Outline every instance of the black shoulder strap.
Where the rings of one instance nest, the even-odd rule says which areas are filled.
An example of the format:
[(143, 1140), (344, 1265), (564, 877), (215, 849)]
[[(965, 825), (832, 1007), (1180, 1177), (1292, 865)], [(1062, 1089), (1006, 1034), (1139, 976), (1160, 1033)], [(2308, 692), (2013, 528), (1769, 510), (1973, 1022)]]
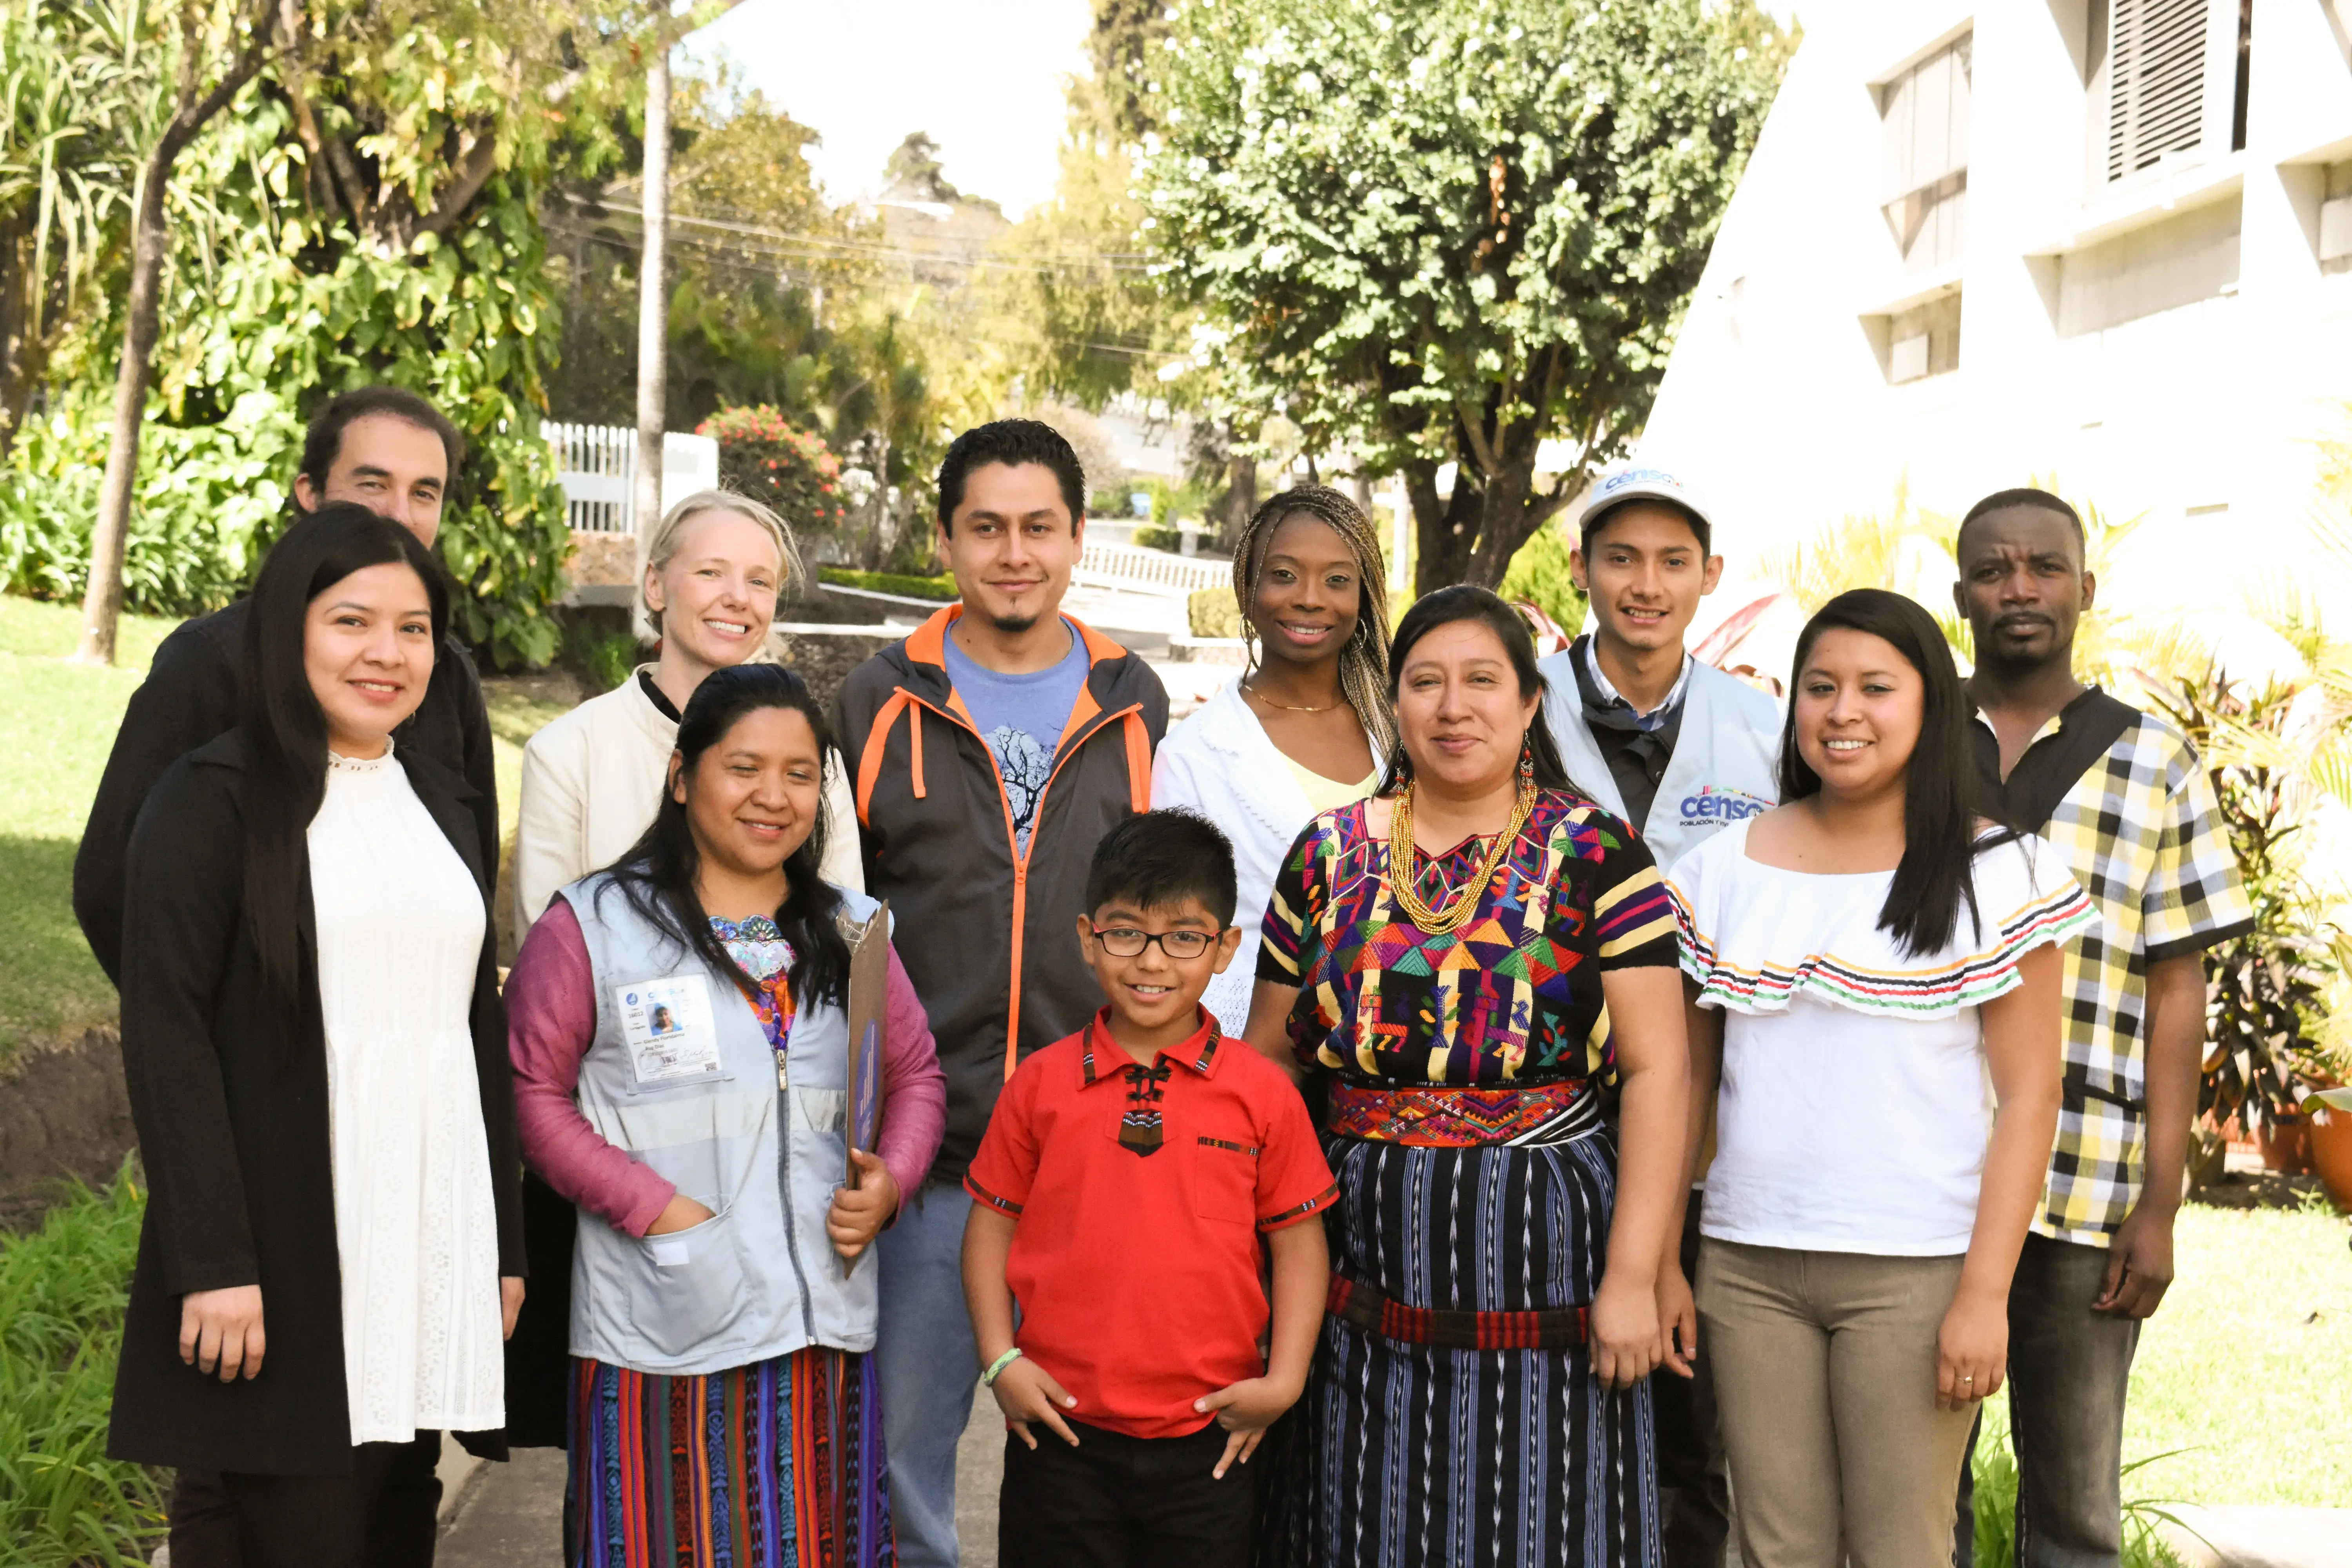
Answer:
[[(2102, 760), (2117, 739), (2139, 721), (2139, 711), (2103, 690), (2095, 688), (2068, 706), (2060, 732), (2035, 743), (2022, 756), (2000, 791), (2011, 826), (2024, 832), (2039, 833), (2082, 776)], [(1993, 768), (1998, 767), (1996, 743)]]

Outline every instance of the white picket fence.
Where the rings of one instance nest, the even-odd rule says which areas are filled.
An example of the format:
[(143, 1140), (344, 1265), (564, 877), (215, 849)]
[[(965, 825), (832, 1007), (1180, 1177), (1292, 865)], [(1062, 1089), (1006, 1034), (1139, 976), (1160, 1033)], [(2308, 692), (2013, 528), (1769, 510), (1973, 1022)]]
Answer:
[(1231, 584), (1232, 564), (1219, 560), (1190, 558), (1139, 546), (1090, 542), (1084, 546), (1075, 574), (1080, 582), (1142, 593), (1184, 595), (1206, 588)]
[[(557, 455), (558, 478), (566, 494), (569, 527), (576, 531), (610, 533), (636, 532), (634, 495), (636, 464), (636, 433), (633, 428), (547, 422), (541, 428)], [(663, 510), (693, 491), (716, 487), (719, 479), (719, 447), (715, 437), (672, 432), (664, 434)]]

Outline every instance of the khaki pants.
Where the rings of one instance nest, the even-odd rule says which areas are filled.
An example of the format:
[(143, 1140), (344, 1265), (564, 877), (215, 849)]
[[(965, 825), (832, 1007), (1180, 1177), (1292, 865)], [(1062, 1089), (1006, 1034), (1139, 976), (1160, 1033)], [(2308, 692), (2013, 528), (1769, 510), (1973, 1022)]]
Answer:
[(1742, 1559), (1751, 1568), (1947, 1568), (1952, 1557), (1954, 1500), (1973, 1413), (1935, 1407), (1938, 1330), (1959, 1279), (1962, 1257), (1907, 1258), (1759, 1247), (1707, 1239), (1702, 1246), (1696, 1293), (1729, 1463)]

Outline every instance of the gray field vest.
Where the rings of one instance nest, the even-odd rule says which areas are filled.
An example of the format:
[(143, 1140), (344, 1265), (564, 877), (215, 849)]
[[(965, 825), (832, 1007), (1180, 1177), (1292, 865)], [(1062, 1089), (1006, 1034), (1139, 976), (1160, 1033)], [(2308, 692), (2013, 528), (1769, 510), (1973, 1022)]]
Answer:
[[(1646, 821), (1634, 825), (1663, 872), (1720, 828), (1759, 814), (1777, 804), (1780, 711), (1771, 698), (1712, 666), (1693, 666), (1678, 735)], [(1625, 818), (1626, 804), (1582, 714), (1571, 649), (1538, 661), (1548, 685), (1543, 714), (1575, 784), (1610, 812)]]
[[(611, 879), (601, 872), (562, 889), (584, 935), (596, 988), (597, 1036), (582, 1063), (575, 1100), (599, 1134), (713, 1211), (712, 1220), (670, 1235), (635, 1238), (583, 1208), (579, 1211), (570, 1331), (571, 1353), (653, 1374), (706, 1374), (745, 1366), (814, 1344), (863, 1352), (876, 1343), (877, 1262), (870, 1247), (846, 1279), (824, 1229), (834, 1191), (844, 1182), (848, 1025), (841, 1005), (801, 1003), (788, 1033), (783, 1082), (758, 1017), (734, 981), (639, 917), (618, 888), (594, 896)], [(646, 985), (691, 988), (699, 978), (703, 1020), (687, 1019), (716, 1032), (716, 1059), (689, 1079), (644, 1082), (625, 1022)], [(857, 892), (840, 890), (854, 919), (868, 919), (879, 906)]]

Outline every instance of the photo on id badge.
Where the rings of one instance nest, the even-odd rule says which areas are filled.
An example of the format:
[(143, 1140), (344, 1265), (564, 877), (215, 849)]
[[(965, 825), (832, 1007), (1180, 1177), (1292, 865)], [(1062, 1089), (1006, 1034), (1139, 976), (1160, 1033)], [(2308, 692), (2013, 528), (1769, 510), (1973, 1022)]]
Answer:
[(623, 1029), (637, 1088), (645, 1089), (723, 1077), (705, 977), (695, 973), (625, 984), (615, 988)]

